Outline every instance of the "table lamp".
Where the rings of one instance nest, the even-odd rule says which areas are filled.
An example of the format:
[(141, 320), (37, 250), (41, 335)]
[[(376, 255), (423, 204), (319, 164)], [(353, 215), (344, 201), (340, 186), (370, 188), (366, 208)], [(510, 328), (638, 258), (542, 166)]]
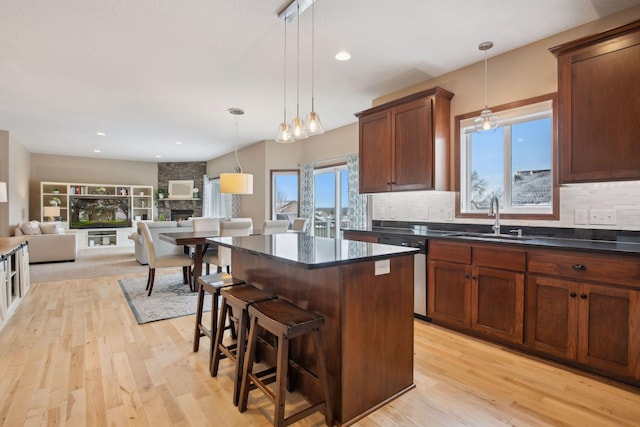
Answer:
[(49, 217), (51, 222), (55, 221), (56, 217), (60, 216), (60, 207), (54, 206), (47, 206), (45, 207), (44, 208), (44, 215), (45, 217)]

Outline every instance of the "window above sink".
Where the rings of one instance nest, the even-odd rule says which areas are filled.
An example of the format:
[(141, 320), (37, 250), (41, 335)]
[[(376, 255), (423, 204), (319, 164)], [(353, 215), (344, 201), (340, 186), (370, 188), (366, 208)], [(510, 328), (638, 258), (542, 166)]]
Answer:
[(556, 94), (551, 94), (490, 108), (500, 117), (499, 127), (493, 130), (477, 132), (473, 122), (480, 112), (474, 112), (456, 117), (457, 142), (455, 146), (455, 188), (458, 194), (456, 202), (456, 217), (484, 218), (488, 213), (491, 198), (496, 195), (500, 202), (501, 218), (543, 219), (557, 219), (559, 208), (556, 162), (556, 113), (554, 109)]

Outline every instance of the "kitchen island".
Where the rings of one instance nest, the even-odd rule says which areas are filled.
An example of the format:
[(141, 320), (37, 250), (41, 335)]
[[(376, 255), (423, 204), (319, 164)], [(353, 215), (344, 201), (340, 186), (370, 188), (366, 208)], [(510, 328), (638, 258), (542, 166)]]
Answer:
[[(264, 236), (209, 238), (209, 242), (231, 248), (233, 275), (257, 287), (287, 300), (302, 308), (323, 315), (325, 322), (322, 331), (336, 422), (342, 425), (351, 424), (413, 387), (413, 256), (418, 249), (372, 243), (315, 237), (304, 234), (287, 233)], [(316, 373), (312, 342), (304, 341), (292, 342), (291, 357), (299, 364)], [(291, 379), (303, 394), (313, 399), (317, 398), (319, 391), (311, 381), (293, 370)]]

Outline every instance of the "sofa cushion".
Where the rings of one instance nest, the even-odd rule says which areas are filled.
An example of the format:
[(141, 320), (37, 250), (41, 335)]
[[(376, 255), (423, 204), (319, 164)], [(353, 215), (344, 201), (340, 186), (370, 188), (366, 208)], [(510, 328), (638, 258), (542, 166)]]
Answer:
[(25, 222), (21, 224), (20, 229), (24, 235), (37, 235), (42, 234), (40, 227), (40, 225), (38, 221), (28, 221), (30, 222)]
[(40, 229), (43, 234), (64, 234), (65, 232), (64, 227), (59, 223), (51, 222), (53, 223), (41, 223), (40, 225)]

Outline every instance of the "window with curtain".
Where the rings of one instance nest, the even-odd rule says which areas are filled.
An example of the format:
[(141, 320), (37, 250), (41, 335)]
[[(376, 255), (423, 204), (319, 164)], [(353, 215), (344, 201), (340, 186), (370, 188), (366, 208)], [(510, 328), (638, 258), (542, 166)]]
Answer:
[(231, 194), (224, 194), (220, 192), (220, 181), (219, 177), (214, 179), (205, 179), (204, 205), (203, 210), (203, 216), (222, 218), (228, 218), (234, 216), (233, 209), (233, 198)]

